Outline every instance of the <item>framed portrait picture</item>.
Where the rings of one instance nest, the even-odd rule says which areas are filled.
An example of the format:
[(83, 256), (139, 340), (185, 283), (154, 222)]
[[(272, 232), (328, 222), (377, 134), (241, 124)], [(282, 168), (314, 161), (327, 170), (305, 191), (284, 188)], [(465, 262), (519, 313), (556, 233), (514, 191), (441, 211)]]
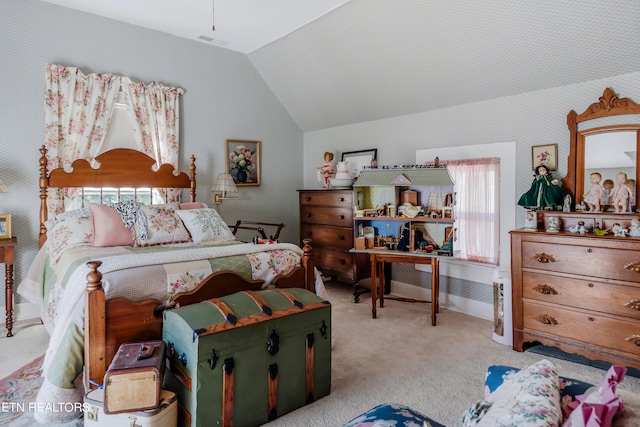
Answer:
[(360, 172), (364, 166), (372, 166), (372, 161), (377, 163), (377, 149), (369, 149), (365, 150), (346, 152), (342, 153), (341, 161), (346, 161), (349, 172), (351, 178), (356, 178), (359, 176)]
[(236, 186), (260, 186), (260, 141), (242, 140), (237, 140), (227, 139), (227, 152), (228, 172), (232, 177)]
[(11, 232), (11, 216), (8, 214), (0, 214), (0, 239), (9, 239), (12, 237)]
[(532, 146), (532, 169), (535, 170), (539, 165), (544, 165), (551, 171), (557, 170), (558, 166), (558, 144), (547, 144), (549, 145)]

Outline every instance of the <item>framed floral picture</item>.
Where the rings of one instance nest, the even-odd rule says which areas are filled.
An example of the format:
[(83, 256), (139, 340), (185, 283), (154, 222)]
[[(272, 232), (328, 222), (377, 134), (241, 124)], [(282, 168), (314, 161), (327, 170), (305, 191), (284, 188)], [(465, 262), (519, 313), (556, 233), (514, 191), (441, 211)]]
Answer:
[(226, 141), (227, 145), (227, 150), (228, 172), (232, 177), (236, 186), (260, 186), (260, 141), (242, 140), (232, 140), (230, 139)]
[(8, 214), (0, 214), (0, 239), (9, 239), (12, 237), (11, 230), (11, 216)]
[(546, 166), (548, 170), (552, 171), (557, 170), (558, 166), (558, 144), (547, 144), (549, 145), (532, 146), (532, 169), (535, 170), (538, 166), (542, 165)]

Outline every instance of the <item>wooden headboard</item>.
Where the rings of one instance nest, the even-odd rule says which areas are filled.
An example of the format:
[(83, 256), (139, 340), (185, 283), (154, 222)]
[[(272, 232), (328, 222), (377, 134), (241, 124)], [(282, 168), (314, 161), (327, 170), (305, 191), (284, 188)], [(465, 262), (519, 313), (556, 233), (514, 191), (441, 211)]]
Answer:
[(39, 180), (40, 196), (40, 226), (39, 245), (42, 246), (46, 240), (46, 228), (45, 223), (48, 219), (47, 198), (47, 189), (52, 188), (136, 188), (156, 189), (190, 188), (190, 201), (195, 203), (196, 177), (195, 156), (191, 155), (189, 174), (182, 172), (174, 175), (174, 167), (169, 164), (163, 164), (156, 172), (151, 168), (157, 163), (154, 159), (141, 152), (132, 149), (122, 148), (113, 149), (97, 156), (95, 160), (101, 165), (94, 170), (87, 160), (81, 159), (75, 160), (72, 164), (72, 172), (67, 172), (62, 168), (58, 168), (47, 173), (47, 148), (43, 145), (40, 149), (41, 156), (39, 162), (40, 176)]

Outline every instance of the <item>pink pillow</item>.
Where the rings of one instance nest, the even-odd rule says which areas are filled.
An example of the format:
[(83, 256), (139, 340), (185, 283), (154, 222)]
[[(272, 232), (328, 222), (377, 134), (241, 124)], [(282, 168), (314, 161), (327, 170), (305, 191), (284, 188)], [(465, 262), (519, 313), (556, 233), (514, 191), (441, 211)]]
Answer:
[(129, 246), (133, 245), (134, 241), (132, 230), (127, 229), (124, 224), (120, 213), (115, 209), (108, 206), (97, 204), (90, 204), (90, 208), (93, 222), (93, 231), (94, 237), (93, 246), (98, 247), (125, 246)]
[(188, 203), (180, 203), (179, 205), (179, 209), (182, 210), (199, 209), (204, 208), (208, 208), (208, 207), (205, 203), (199, 202), (190, 202)]

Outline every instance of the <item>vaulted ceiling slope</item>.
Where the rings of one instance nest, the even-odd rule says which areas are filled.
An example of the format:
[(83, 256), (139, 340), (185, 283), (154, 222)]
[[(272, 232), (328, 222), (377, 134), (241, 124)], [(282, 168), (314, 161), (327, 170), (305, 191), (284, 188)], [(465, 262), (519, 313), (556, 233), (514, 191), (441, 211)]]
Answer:
[(411, 114), (630, 73), (640, 70), (640, 3), (636, 0), (542, 0), (352, 0), (320, 18), (291, 33), (248, 54), (250, 60), (303, 131), (309, 131)]

